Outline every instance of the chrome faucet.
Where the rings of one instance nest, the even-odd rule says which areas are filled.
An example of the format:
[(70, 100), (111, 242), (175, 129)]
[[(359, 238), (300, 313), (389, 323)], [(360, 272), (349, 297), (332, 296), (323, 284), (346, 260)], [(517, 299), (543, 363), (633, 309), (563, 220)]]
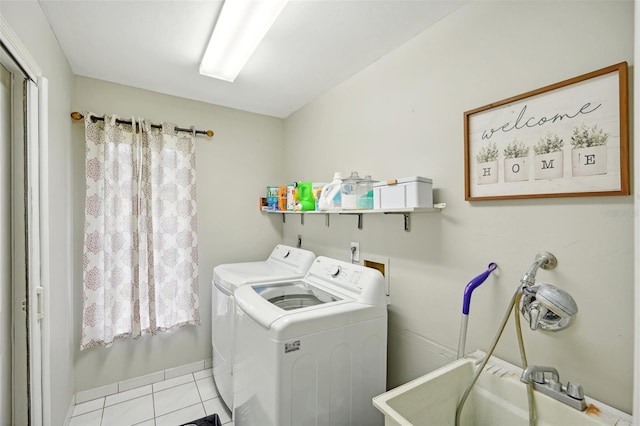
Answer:
[[(584, 393), (581, 385), (576, 383), (568, 382), (565, 388), (560, 381), (558, 372), (555, 368), (546, 366), (540, 366), (530, 365), (522, 373), (520, 380), (525, 383), (532, 383), (534, 389), (539, 391), (561, 402), (581, 411), (584, 411), (587, 407), (584, 397)], [(549, 373), (551, 377), (548, 379), (545, 378), (545, 373)]]

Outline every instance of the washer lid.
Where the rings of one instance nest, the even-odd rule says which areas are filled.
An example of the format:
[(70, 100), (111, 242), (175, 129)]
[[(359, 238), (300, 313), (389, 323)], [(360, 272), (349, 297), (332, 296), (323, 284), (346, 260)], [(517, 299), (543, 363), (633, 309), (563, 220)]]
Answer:
[(240, 287), (234, 293), (236, 302), (240, 312), (258, 325), (264, 328), (266, 333), (276, 342), (330, 330), (341, 329), (355, 324), (380, 319), (385, 325), (387, 313), (386, 306), (378, 306), (361, 303), (345, 294), (335, 292), (330, 288), (322, 286), (317, 286), (304, 279), (289, 282), (257, 283)]
[(294, 279), (303, 277), (306, 273), (293, 270), (285, 266), (266, 261), (261, 261), (257, 262), (252, 262), (228, 264), (217, 265), (214, 269), (214, 281), (230, 292), (243, 285), (259, 282), (277, 281)]
[(315, 259), (315, 254), (310, 251), (282, 245), (277, 245), (267, 260), (261, 261), (221, 264), (215, 267), (213, 271), (213, 276), (214, 282), (218, 283), (227, 291), (232, 292), (238, 287), (245, 284), (267, 281), (278, 281), (289, 280), (303, 277)]
[(343, 296), (331, 293), (301, 280), (255, 284), (239, 287), (234, 294), (239, 307), (257, 322), (267, 329), (277, 320), (291, 313), (322, 308), (329, 305), (351, 302), (353, 300)]

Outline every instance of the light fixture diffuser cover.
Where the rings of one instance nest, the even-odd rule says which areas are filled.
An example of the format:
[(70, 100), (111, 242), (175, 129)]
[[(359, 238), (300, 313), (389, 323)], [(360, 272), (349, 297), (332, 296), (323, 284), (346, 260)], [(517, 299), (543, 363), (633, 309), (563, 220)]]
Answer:
[(286, 5), (289, 0), (225, 0), (221, 11), (199, 68), (200, 74), (227, 81), (233, 82)]

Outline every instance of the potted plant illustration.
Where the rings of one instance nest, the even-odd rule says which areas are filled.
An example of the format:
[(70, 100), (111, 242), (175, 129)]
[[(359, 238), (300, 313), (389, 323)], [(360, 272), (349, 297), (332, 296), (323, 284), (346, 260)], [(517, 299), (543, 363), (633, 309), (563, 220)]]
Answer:
[(489, 142), (488, 144), (482, 147), (476, 156), (478, 167), (477, 178), (478, 184), (490, 184), (498, 182), (498, 148), (494, 142)]
[(571, 136), (572, 154), (572, 176), (589, 176), (607, 174), (607, 150), (606, 145), (609, 135), (596, 125), (590, 128), (583, 124), (579, 127), (575, 127)]
[(559, 136), (548, 132), (545, 137), (544, 135), (533, 148), (535, 154), (534, 159), (534, 177), (536, 180), (561, 178), (563, 175), (563, 149), (564, 142)]
[(504, 176), (505, 182), (519, 182), (529, 180), (529, 167), (528, 158), (530, 147), (514, 138), (512, 142), (508, 144), (503, 151), (504, 155)]

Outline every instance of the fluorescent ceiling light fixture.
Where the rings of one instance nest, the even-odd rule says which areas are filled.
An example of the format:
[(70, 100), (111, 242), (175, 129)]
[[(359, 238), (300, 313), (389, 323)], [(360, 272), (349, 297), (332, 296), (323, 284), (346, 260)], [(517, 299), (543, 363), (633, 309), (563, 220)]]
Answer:
[(233, 82), (252, 54), (286, 5), (289, 0), (225, 0), (221, 11), (201, 63), (199, 71), (202, 75)]

